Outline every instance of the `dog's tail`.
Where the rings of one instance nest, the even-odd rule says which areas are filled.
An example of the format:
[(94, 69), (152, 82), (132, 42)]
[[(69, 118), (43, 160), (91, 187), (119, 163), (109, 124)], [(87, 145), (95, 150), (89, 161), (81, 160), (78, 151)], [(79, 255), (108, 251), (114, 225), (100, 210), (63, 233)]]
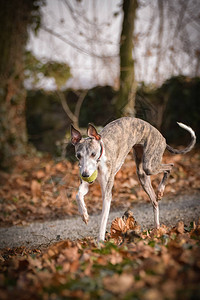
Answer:
[(195, 133), (192, 129), (192, 128), (182, 123), (177, 122), (179, 126), (188, 131), (191, 135), (191, 140), (189, 144), (185, 149), (181, 150), (175, 149), (168, 145), (167, 144), (166, 149), (170, 152), (174, 154), (184, 154), (190, 151), (194, 146), (196, 142), (196, 137)]

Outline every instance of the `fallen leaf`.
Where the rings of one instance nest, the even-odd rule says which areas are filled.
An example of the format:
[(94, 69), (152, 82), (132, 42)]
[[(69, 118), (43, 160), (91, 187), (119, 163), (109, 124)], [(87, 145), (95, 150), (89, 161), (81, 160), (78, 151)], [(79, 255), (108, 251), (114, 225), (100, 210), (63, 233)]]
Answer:
[(79, 259), (80, 255), (80, 253), (78, 251), (78, 247), (74, 246), (75, 247), (72, 247), (65, 249), (62, 250), (62, 254), (64, 255), (65, 259), (69, 261), (69, 262), (73, 262)]
[(153, 300), (157, 299), (161, 300), (164, 299), (164, 298), (161, 292), (156, 288), (150, 288), (152, 289), (148, 289), (145, 293), (143, 297), (144, 300)]
[(40, 196), (41, 194), (41, 185), (38, 181), (34, 180), (32, 180), (31, 185), (31, 190), (33, 198), (36, 198)]
[(41, 179), (45, 177), (45, 172), (43, 170), (39, 170), (34, 173), (34, 174), (37, 179)]
[(114, 265), (119, 264), (121, 263), (123, 259), (122, 260), (122, 256), (118, 252), (114, 251), (110, 257), (109, 262), (110, 260), (110, 263)]
[(126, 226), (123, 220), (121, 220), (123, 219), (118, 217), (115, 219), (114, 220), (111, 225), (111, 237), (117, 237), (117, 236), (122, 234), (120, 233), (124, 233), (126, 229)]
[(117, 238), (123, 236), (124, 238), (124, 235), (126, 232), (131, 230), (135, 232), (135, 233), (139, 233), (140, 231), (140, 225), (138, 224), (133, 216), (133, 212), (132, 211), (128, 209), (121, 218), (117, 217), (119, 218), (114, 219), (111, 225), (111, 231), (110, 229), (111, 234), (111, 238)]
[(123, 294), (129, 290), (133, 287), (134, 279), (132, 274), (128, 274), (124, 273), (122, 275), (116, 274), (115, 274), (111, 277), (105, 277), (103, 280), (104, 288), (109, 291), (115, 294)]
[(181, 234), (183, 234), (185, 230), (184, 229), (184, 222), (183, 221), (179, 221), (176, 227), (177, 228), (177, 232)]

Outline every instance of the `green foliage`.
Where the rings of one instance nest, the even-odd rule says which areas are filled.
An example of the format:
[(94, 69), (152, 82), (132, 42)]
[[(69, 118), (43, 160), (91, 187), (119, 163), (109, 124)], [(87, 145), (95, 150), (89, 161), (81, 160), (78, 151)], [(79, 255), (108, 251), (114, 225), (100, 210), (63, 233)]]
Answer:
[(111, 254), (113, 250), (117, 251), (118, 249), (116, 245), (112, 242), (106, 242), (104, 245), (104, 247), (98, 249), (98, 248), (93, 250), (93, 252), (101, 254), (106, 254), (104, 255)]
[(31, 16), (30, 21), (30, 25), (29, 25), (31, 29), (32, 29), (35, 34), (37, 34), (39, 29), (40, 29), (41, 25), (41, 18), (42, 20), (41, 12), (40, 8), (46, 5), (46, 0), (36, 0), (38, 1), (33, 1)]
[(70, 68), (67, 64), (58, 62), (56, 61), (49, 61), (45, 63), (38, 59), (29, 51), (27, 51), (25, 57), (25, 67), (26, 73), (25, 71), (26, 78), (31, 78), (32, 80), (33, 85), (36, 85), (41, 80), (40, 76), (42, 73), (44, 77), (49, 78), (54, 78), (58, 89), (60, 89), (66, 82), (71, 76)]

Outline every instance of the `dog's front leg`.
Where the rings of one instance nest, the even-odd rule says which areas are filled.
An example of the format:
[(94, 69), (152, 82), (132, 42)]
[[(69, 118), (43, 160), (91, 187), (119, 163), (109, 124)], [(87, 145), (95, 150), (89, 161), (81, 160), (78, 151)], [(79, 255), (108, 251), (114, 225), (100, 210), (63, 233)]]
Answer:
[(89, 215), (88, 215), (86, 206), (84, 200), (84, 196), (88, 193), (89, 187), (88, 189), (89, 184), (87, 182), (83, 181), (82, 181), (81, 185), (79, 186), (78, 195), (77, 193), (76, 198), (78, 206), (79, 213), (81, 214), (83, 220), (87, 225), (89, 220)]
[(152, 203), (153, 205), (154, 219), (154, 225), (157, 230), (160, 226), (159, 219), (159, 205), (157, 201), (156, 201)]
[(109, 213), (110, 209), (110, 206), (112, 198), (112, 189), (114, 182), (114, 178), (110, 178), (112, 179), (109, 179), (106, 185), (101, 185), (102, 191), (103, 205), (101, 217), (100, 229), (98, 238), (98, 242), (103, 241), (104, 241), (105, 237), (106, 227)]

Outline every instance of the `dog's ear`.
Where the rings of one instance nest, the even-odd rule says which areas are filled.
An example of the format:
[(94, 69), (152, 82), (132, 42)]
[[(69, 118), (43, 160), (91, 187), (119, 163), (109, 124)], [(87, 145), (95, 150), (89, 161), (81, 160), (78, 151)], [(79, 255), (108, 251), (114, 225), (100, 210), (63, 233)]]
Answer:
[(80, 132), (74, 128), (72, 124), (71, 125), (71, 141), (73, 145), (75, 145), (80, 142), (80, 141), (82, 138), (82, 136)]
[(96, 140), (100, 140), (101, 138), (101, 137), (97, 132), (97, 131), (93, 125), (89, 123), (88, 126), (87, 133), (89, 137), (92, 137), (96, 139)]

